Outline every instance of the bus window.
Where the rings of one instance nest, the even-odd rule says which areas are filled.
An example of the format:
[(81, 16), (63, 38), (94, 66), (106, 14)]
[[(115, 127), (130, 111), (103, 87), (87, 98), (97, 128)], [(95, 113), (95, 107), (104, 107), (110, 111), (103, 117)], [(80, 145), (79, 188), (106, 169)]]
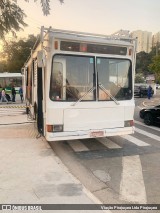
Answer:
[(54, 62), (53, 65), (53, 71), (51, 79), (51, 89), (52, 99), (57, 100), (58, 100), (62, 99), (63, 81), (63, 67), (62, 63), (58, 62)]
[[(101, 83), (109, 93), (118, 100), (131, 99), (132, 95), (132, 80), (131, 62), (127, 59), (116, 59), (110, 58), (112, 59), (106, 58), (97, 58), (97, 62), (98, 80), (100, 85)], [(99, 89), (99, 100), (106, 100), (111, 98), (100, 88)]]
[[(75, 101), (82, 97), (87, 91), (93, 87), (94, 62), (94, 58), (93, 57), (72, 55), (55, 55), (53, 59), (52, 68), (51, 78), (50, 89), (50, 96), (51, 100), (55, 101), (59, 100), (68, 101)], [(85, 96), (83, 100), (94, 100), (94, 97), (93, 92)]]
[(32, 99), (32, 73), (31, 66), (28, 66), (27, 68), (27, 72), (26, 87), (26, 97), (29, 98), (27, 99), (31, 101)]

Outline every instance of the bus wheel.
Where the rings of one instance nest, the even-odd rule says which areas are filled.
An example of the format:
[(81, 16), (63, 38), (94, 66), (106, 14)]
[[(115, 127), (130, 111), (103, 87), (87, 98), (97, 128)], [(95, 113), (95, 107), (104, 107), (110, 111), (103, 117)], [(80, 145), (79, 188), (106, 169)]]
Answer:
[(26, 113), (28, 116), (29, 112), (29, 108), (26, 103)]

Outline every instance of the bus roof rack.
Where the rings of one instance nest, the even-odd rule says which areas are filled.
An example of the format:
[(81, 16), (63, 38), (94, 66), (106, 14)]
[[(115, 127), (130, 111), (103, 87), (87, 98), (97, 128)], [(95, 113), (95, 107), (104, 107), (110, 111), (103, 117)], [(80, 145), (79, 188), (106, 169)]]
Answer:
[(59, 33), (71, 35), (82, 37), (90, 37), (88, 36), (94, 37), (106, 39), (111, 40), (121, 40), (131, 42), (136, 39), (134, 38), (132, 38), (129, 33), (129, 31), (125, 30), (120, 30), (110, 35), (99, 34), (83, 32), (73, 31), (64, 30), (60, 29), (56, 29), (51, 27), (47, 28), (44, 28), (42, 25), (41, 30), (42, 41), (44, 37), (44, 32), (48, 32)]
[(117, 36), (128, 38), (130, 37), (129, 31), (127, 30), (122, 30), (122, 29), (110, 35)]

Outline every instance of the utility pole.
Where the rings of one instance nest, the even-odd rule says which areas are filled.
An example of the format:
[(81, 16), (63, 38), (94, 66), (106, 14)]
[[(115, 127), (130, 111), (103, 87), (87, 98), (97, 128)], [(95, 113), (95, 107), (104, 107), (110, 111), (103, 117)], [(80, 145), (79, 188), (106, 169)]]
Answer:
[(159, 46), (159, 42), (157, 40), (156, 47), (156, 56), (158, 56), (158, 50), (160, 49)]
[(158, 56), (158, 41), (156, 44), (156, 56)]

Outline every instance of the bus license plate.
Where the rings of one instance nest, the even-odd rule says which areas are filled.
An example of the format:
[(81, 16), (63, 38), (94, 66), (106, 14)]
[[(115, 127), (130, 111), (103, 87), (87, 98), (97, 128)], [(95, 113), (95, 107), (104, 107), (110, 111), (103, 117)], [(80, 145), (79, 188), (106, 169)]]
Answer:
[(94, 131), (90, 133), (90, 136), (93, 137), (103, 137), (104, 135), (104, 131)]

